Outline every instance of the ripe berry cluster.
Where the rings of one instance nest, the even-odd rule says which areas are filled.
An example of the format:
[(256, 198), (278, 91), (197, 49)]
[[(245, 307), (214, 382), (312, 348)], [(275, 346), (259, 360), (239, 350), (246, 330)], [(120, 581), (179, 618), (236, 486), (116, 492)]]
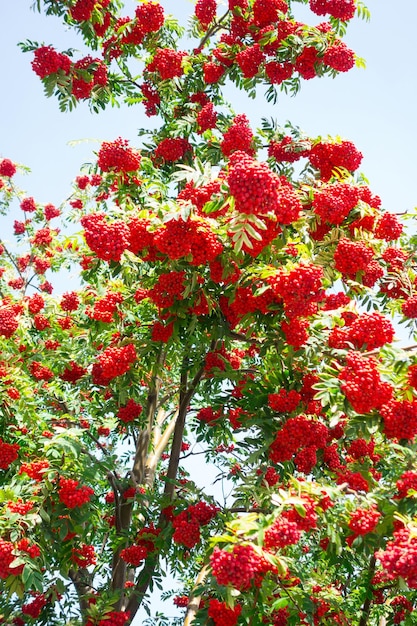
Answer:
[(21, 447), (17, 444), (10, 444), (4, 441), (0, 437), (0, 469), (7, 470), (11, 464), (18, 458), (18, 451)]
[(91, 497), (94, 493), (94, 490), (90, 487), (84, 485), (80, 486), (78, 481), (73, 479), (66, 479), (61, 477), (59, 483), (58, 495), (61, 502), (70, 509), (80, 507), (84, 504), (90, 501)]

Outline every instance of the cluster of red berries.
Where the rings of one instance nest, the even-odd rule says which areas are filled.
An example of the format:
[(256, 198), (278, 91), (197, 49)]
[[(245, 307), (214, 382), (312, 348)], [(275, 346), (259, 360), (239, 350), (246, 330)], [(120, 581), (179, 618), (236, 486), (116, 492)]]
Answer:
[(85, 236), (86, 242), (90, 249), (96, 254), (98, 258), (107, 261), (115, 261), (119, 262), (123, 253), (129, 246), (129, 239), (130, 233), (127, 225), (122, 220), (116, 220), (110, 223), (106, 219), (105, 215), (100, 213), (94, 213), (82, 217), (80, 221), (85, 230)]
[(131, 398), (124, 406), (119, 408), (117, 412), (117, 416), (120, 421), (127, 423), (135, 420), (141, 415), (143, 408), (141, 404), (137, 403)]
[(322, 58), (323, 63), (333, 69), (339, 72), (346, 72), (353, 68), (355, 64), (355, 53), (342, 41), (338, 40), (327, 48)]
[(104, 172), (122, 172), (124, 173), (135, 172), (139, 169), (141, 160), (140, 154), (128, 145), (128, 141), (120, 137), (112, 142), (103, 142), (99, 151), (97, 162), (100, 169)]
[(205, 29), (209, 26), (216, 16), (217, 4), (216, 0), (197, 0), (195, 11), (195, 15), (201, 26)]
[(33, 592), (34, 598), (32, 601), (22, 605), (22, 613), (34, 619), (38, 618), (40, 616), (43, 609), (47, 603), (47, 598), (43, 593), (37, 592)]
[(29, 477), (37, 482), (39, 482), (43, 480), (45, 472), (49, 467), (49, 462), (46, 460), (40, 460), (27, 463), (22, 463), (19, 469), (19, 474), (26, 473)]
[(357, 149), (352, 142), (347, 141), (335, 142), (317, 142), (311, 149), (309, 156), (310, 163), (320, 172), (320, 177), (326, 181), (330, 179), (338, 168), (345, 169), (351, 172), (357, 170), (361, 163), (363, 156)]
[(399, 238), (403, 230), (403, 225), (399, 221), (396, 215), (386, 212), (381, 217), (378, 221), (376, 225), (374, 233), (376, 238), (382, 239), (386, 241), (394, 241)]
[(73, 479), (66, 479), (61, 477), (59, 483), (58, 495), (60, 502), (70, 509), (80, 507), (84, 504), (90, 501), (91, 497), (95, 492), (92, 488), (85, 485), (80, 486), (78, 481)]
[(215, 128), (217, 121), (217, 113), (212, 102), (208, 102), (208, 103), (204, 105), (198, 113), (196, 120), (198, 128), (198, 132), (202, 133), (209, 129)]
[(316, 15), (324, 15), (329, 14), (333, 17), (343, 21), (347, 21), (353, 18), (356, 8), (354, 0), (310, 0), (310, 8)]
[(264, 548), (269, 551), (284, 548), (290, 545), (293, 545), (297, 543), (301, 537), (301, 531), (295, 521), (292, 521), (284, 517), (279, 517), (274, 522), (265, 532), (264, 541)]
[(0, 469), (7, 470), (11, 464), (18, 458), (18, 451), (21, 447), (17, 444), (10, 444), (4, 441), (0, 437)]
[(125, 548), (121, 551), (120, 556), (124, 561), (130, 565), (135, 567), (139, 566), (148, 555), (148, 551), (146, 547), (142, 545), (132, 545)]
[(155, 161), (161, 160), (168, 162), (174, 162), (178, 161), (184, 157), (186, 153), (193, 149), (187, 139), (178, 137), (166, 137), (156, 147), (154, 154)]
[(0, 308), (0, 335), (6, 338), (10, 338), (17, 330), (19, 325), (18, 316), (20, 312), (20, 309), (17, 311), (15, 307), (11, 306), (4, 306)]
[(252, 582), (256, 582), (263, 574), (272, 569), (272, 565), (266, 561), (264, 557), (257, 552), (251, 544), (235, 544), (230, 551), (220, 549), (216, 547), (210, 557), (210, 562), (213, 575), (219, 585), (231, 586), (241, 591), (247, 590), (251, 586)]
[(301, 263), (293, 268), (289, 273), (279, 271), (268, 279), (268, 283), (271, 287), (273, 294), (278, 298), (284, 300), (284, 309), (287, 317), (291, 319), (295, 317), (306, 316), (316, 313), (317, 307), (317, 302), (321, 300), (323, 295), (322, 292), (323, 268), (312, 264)]
[(376, 555), (380, 562), (385, 573), (390, 580), (401, 577), (405, 580), (409, 587), (413, 589), (417, 588), (417, 539), (409, 529), (403, 528), (394, 533), (393, 540), (387, 543), (385, 550), (379, 550)]
[(355, 537), (362, 535), (365, 535), (373, 531), (376, 527), (381, 516), (381, 514), (375, 506), (368, 508), (359, 508), (352, 512), (347, 526), (353, 531)]
[(149, 290), (148, 295), (157, 306), (161, 308), (169, 308), (177, 301), (183, 299), (183, 294), (185, 287), (184, 281), (185, 279), (185, 271), (178, 272), (172, 271), (161, 275), (160, 275), (156, 283), (153, 288)]
[(24, 502), (20, 497), (17, 501), (8, 501), (6, 506), (12, 513), (16, 513), (20, 515), (25, 515), (34, 508), (34, 501), (28, 501)]
[(348, 183), (335, 182), (325, 185), (314, 192), (313, 207), (314, 211), (323, 221), (335, 225), (341, 225), (351, 211), (357, 204), (359, 200), (359, 192), (357, 187)]
[(164, 23), (164, 9), (158, 2), (153, 0), (151, 1), (147, 0), (146, 2), (142, 2), (135, 10), (136, 19), (138, 20), (139, 26), (143, 33), (146, 34), (160, 30)]
[(173, 604), (178, 607), (187, 607), (189, 602), (189, 596), (181, 595), (183, 596), (175, 596), (173, 599)]
[(406, 498), (410, 490), (417, 491), (417, 471), (408, 470), (402, 474), (399, 478), (396, 483), (399, 498)]
[(268, 406), (274, 411), (282, 413), (290, 413), (296, 409), (301, 400), (301, 395), (297, 391), (293, 389), (289, 391), (285, 389), (280, 389), (279, 392), (270, 394), (268, 396)]
[(308, 418), (302, 415), (297, 416), (289, 419), (278, 432), (269, 449), (269, 458), (275, 463), (291, 460), (295, 455), (294, 462), (299, 470), (308, 473), (316, 463), (316, 450), (325, 448), (330, 435), (327, 427), (319, 421)]
[(68, 75), (70, 71), (72, 63), (70, 58), (67, 55), (59, 53), (51, 46), (43, 46), (34, 51), (34, 58), (31, 64), (33, 71), (42, 79), (50, 75), (61, 71)]
[(257, 75), (261, 65), (265, 58), (265, 55), (258, 43), (247, 46), (236, 54), (236, 63), (240, 68), (244, 77), (247, 78), (251, 78)]
[(394, 329), (392, 323), (384, 316), (376, 312), (377, 313), (359, 315), (348, 325), (344, 327), (335, 327), (331, 332), (329, 338), (329, 344), (331, 348), (343, 349), (353, 345), (356, 349), (360, 349), (364, 347), (368, 350), (373, 350), (393, 341), (394, 337)]
[(413, 440), (417, 433), (417, 400), (409, 401), (396, 401), (393, 400), (381, 407), (380, 411), (384, 424), (384, 432), (389, 439), (408, 440)]
[(183, 545), (188, 548), (194, 547), (200, 540), (200, 528), (208, 524), (217, 514), (219, 508), (213, 505), (210, 505), (203, 501), (201, 501), (194, 505), (191, 505), (177, 515), (172, 519), (172, 523), (174, 530), (173, 539), (175, 543)]
[(19, 575), (23, 570), (24, 565), (21, 565), (16, 568), (11, 568), (10, 565), (14, 561), (16, 557), (14, 553), (15, 547), (13, 543), (4, 540), (0, 538), (0, 579), (4, 579), (11, 575)]
[(80, 545), (72, 548), (71, 559), (72, 562), (83, 568), (93, 565), (97, 564), (97, 556), (93, 545), (85, 544)]
[(380, 408), (390, 400), (392, 396), (393, 390), (389, 383), (382, 381), (374, 359), (366, 357), (356, 352), (349, 352), (346, 358), (346, 365), (341, 371), (338, 377), (342, 382), (341, 389), (356, 412), (361, 413), (367, 413), (374, 409)]
[(136, 361), (137, 356), (134, 344), (127, 344), (119, 348), (115, 347), (108, 347), (99, 355), (97, 364), (100, 369), (100, 373), (101, 377), (109, 382), (115, 377), (123, 375), (129, 370), (131, 365)]
[(172, 79), (172, 78), (183, 75), (183, 61), (186, 56), (185, 52), (178, 51), (168, 48), (158, 48), (151, 62), (147, 64), (146, 68), (147, 72), (157, 72), (162, 80)]
[(39, 361), (33, 361), (30, 365), (30, 371), (34, 378), (38, 380), (43, 380), (47, 381), (51, 380), (54, 376), (53, 372), (47, 367), (42, 365)]
[(85, 626), (124, 626), (130, 617), (130, 613), (123, 611), (111, 611), (106, 613), (103, 619), (100, 619), (99, 621), (88, 619)]
[(228, 157), (237, 152), (241, 152), (253, 156), (255, 153), (253, 146), (253, 141), (254, 137), (249, 124), (249, 120), (245, 114), (239, 114), (234, 119), (231, 126), (229, 128), (224, 134), (220, 147), (224, 156)]
[(213, 598), (209, 600), (208, 615), (213, 621), (215, 626), (235, 626), (241, 613), (242, 607), (238, 604), (233, 607), (235, 608), (230, 608), (226, 603), (218, 600), (218, 599)]
[(309, 144), (296, 142), (289, 136), (285, 136), (279, 141), (271, 141), (268, 147), (268, 156), (273, 158), (278, 162), (290, 162), (290, 163), (298, 161), (299, 159), (308, 155), (311, 149)]
[(73, 70), (71, 92), (77, 100), (89, 98), (93, 89), (96, 85), (105, 86), (108, 81), (107, 66), (99, 59), (88, 56), (76, 61), (73, 65)]
[(190, 256), (190, 264), (196, 266), (205, 264), (214, 260), (223, 250), (223, 246), (211, 229), (209, 224), (200, 218), (184, 221), (182, 219), (176, 220), (170, 220), (165, 224), (163, 228), (158, 229), (154, 235), (153, 240), (154, 245), (161, 253), (165, 254), (171, 259), (177, 259)]
[(157, 320), (153, 324), (151, 330), (151, 340), (155, 342), (160, 342), (167, 343), (173, 334), (174, 328), (174, 322), (166, 323), (161, 322)]
[(10, 159), (5, 158), (0, 160), (0, 176), (11, 178), (16, 173), (17, 169), (15, 165)]
[(106, 323), (112, 323), (114, 314), (117, 310), (118, 305), (123, 302), (123, 297), (121, 293), (109, 291), (101, 298), (95, 301), (93, 309), (88, 306), (85, 312), (91, 318)]
[(205, 407), (200, 409), (196, 415), (196, 418), (200, 421), (208, 424), (212, 424), (216, 421), (221, 417), (221, 410), (214, 411), (213, 407)]
[(87, 373), (87, 369), (81, 366), (72, 360), (66, 368), (65, 368), (60, 376), (60, 379), (66, 382), (72, 383), (72, 384), (76, 383), (79, 379)]
[(334, 264), (336, 269), (346, 276), (355, 278), (357, 273), (361, 271), (366, 271), (368, 265), (371, 261), (373, 259), (374, 253), (372, 249), (361, 241), (353, 241), (343, 238), (338, 243), (334, 255)]

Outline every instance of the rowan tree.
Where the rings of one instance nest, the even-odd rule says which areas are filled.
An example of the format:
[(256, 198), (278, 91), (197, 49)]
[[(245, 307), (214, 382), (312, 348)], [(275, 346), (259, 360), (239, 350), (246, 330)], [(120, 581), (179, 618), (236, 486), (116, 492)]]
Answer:
[[(121, 137), (109, 138), (75, 179), (71, 196), (60, 207), (39, 203), (16, 187), (14, 176), (21, 167), (4, 156), (0, 161), (1, 214), (14, 222), (15, 241), (0, 241), (0, 383), (1, 389), (0, 492), (0, 623), (60, 626), (120, 626), (130, 623), (169, 569), (178, 587), (162, 594), (183, 610), (181, 618), (150, 618), (148, 623), (203, 626), (331, 624), (354, 625), (414, 624), (417, 581), (416, 461), (417, 407), (417, 362), (415, 351), (396, 344), (399, 323), (413, 339), (417, 309), (415, 240), (398, 216), (386, 209), (360, 172), (362, 153), (349, 139), (307, 136), (295, 126), (261, 119), (257, 130), (224, 99), (224, 86), (230, 82), (254, 98), (276, 101), (281, 90), (296, 94), (303, 81), (346, 72), (361, 62), (342, 40), (350, 19), (369, 16), (360, 0), (304, 0), (322, 23), (312, 26), (297, 21), (297, 1), (271, 0), (198, 0), (187, 31), (155, 1), (140, 1), (133, 16), (125, 16), (120, 0), (36, 0), (37, 10), (56, 16), (77, 33), (91, 56), (33, 41), (22, 44), (48, 96), (56, 98), (62, 111), (89, 105), (94, 113), (116, 104), (140, 106), (155, 122), (153, 130), (139, 131), (137, 146)], [(183, 461), (192, 455), (217, 468), (219, 489), (210, 495), (203, 484), (185, 471)], [(53, 287), (64, 267), (79, 272), (79, 288), (61, 293)]]

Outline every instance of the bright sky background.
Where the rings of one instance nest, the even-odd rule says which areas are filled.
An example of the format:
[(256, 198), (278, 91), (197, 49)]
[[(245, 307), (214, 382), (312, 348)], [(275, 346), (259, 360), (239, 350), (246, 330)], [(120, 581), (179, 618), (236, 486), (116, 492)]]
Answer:
[[(371, 23), (356, 20), (351, 24), (345, 42), (367, 61), (367, 70), (355, 69), (334, 79), (316, 79), (304, 82), (301, 92), (295, 99), (281, 94), (276, 107), (269, 106), (260, 99), (248, 102), (240, 91), (234, 97), (233, 104), (235, 111), (248, 113), (255, 128), (263, 117), (276, 117), (280, 123), (290, 120), (310, 135), (338, 135), (353, 142), (365, 154), (361, 169), (369, 179), (372, 190), (381, 196), (385, 208), (393, 212), (405, 212), (417, 205), (416, 169), (417, 121), (417, 38), (415, 32), (417, 21), (417, 1), (410, 0), (394, 3), (387, 0), (367, 0), (372, 14)], [(73, 113), (60, 114), (56, 100), (44, 98), (42, 83), (30, 68), (31, 55), (21, 53), (16, 43), (26, 39), (54, 45), (58, 50), (82, 45), (54, 18), (47, 18), (30, 10), (31, 0), (0, 1), (0, 63), (2, 87), (0, 102), (0, 155), (31, 167), (32, 173), (29, 177), (17, 179), (17, 183), (39, 202), (59, 204), (69, 193), (70, 183), (78, 173), (81, 163), (91, 160), (93, 151), (98, 149), (100, 142), (122, 136), (130, 139), (135, 145), (136, 129), (154, 122), (145, 117), (143, 106), (110, 110), (98, 115), (90, 114), (87, 105), (82, 103)], [(186, 0), (160, 0), (167, 12), (175, 13), (182, 21), (193, 11), (193, 3)], [(314, 24), (323, 21), (301, 5), (296, 17)], [(85, 139), (93, 140), (70, 146), (68, 142)], [(137, 626), (143, 623), (144, 617), (139, 615), (133, 623)]]

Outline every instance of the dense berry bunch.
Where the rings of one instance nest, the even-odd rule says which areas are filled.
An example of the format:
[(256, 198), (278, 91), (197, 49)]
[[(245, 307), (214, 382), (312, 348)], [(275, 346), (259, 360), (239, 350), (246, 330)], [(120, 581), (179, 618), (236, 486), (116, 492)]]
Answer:
[(141, 415), (143, 408), (141, 404), (137, 403), (132, 399), (129, 399), (125, 406), (119, 408), (117, 412), (117, 416), (122, 422), (127, 423), (135, 420)]
[(221, 417), (221, 410), (216, 411), (211, 407), (205, 407), (200, 409), (196, 415), (196, 418), (200, 421), (204, 422), (208, 424), (212, 424)]
[(66, 506), (71, 509), (82, 506), (84, 504), (90, 501), (91, 497), (94, 493), (93, 489), (85, 485), (79, 486), (79, 482), (77, 480), (71, 479), (60, 478), (58, 492), (59, 500)]
[(214, 19), (216, 15), (217, 5), (216, 0), (197, 0), (195, 11), (196, 18), (197, 18), (203, 28), (207, 28)]
[(35, 596), (32, 601), (22, 605), (22, 613), (34, 619), (38, 618), (40, 616), (43, 609), (47, 603), (47, 599), (44, 594), (38, 592), (34, 592), (33, 595)]
[(274, 24), (280, 19), (279, 13), (286, 13), (288, 10), (288, 4), (283, 0), (255, 0), (253, 7), (253, 21), (258, 27), (262, 27)]
[(25, 515), (34, 508), (34, 501), (28, 501), (24, 502), (20, 497), (17, 501), (7, 501), (7, 507), (12, 513), (16, 513), (20, 515)]
[(275, 296), (283, 300), (285, 312), (288, 318), (293, 318), (299, 316), (307, 316), (316, 312), (316, 307), (315, 303), (322, 299), (322, 292), (323, 268), (312, 264), (303, 263), (296, 266), (289, 272), (278, 271), (275, 275), (269, 278), (268, 281)]
[(139, 153), (128, 145), (128, 141), (120, 137), (112, 142), (103, 142), (99, 151), (97, 162), (100, 169), (104, 172), (122, 172), (126, 173), (130, 172), (134, 172), (138, 170), (140, 166), (141, 158)]
[(355, 352), (349, 352), (346, 358), (346, 365), (341, 371), (338, 378), (342, 381), (341, 389), (356, 412), (361, 413), (367, 413), (374, 409), (379, 409), (391, 399), (393, 390), (389, 383), (382, 381), (374, 360)]
[(267, 165), (258, 162), (243, 152), (239, 151), (233, 154), (230, 160), (230, 164), (228, 178), (228, 183), (231, 195), (234, 196), (236, 210), (241, 213), (254, 214), (263, 214), (277, 209), (278, 199), (277, 189), (281, 183), (279, 177), (269, 169)]
[(160, 30), (164, 23), (164, 9), (158, 2), (151, 0), (147, 0), (146, 2), (142, 2), (135, 10), (135, 15), (138, 21), (141, 31), (146, 34)]
[(34, 58), (31, 64), (34, 72), (42, 79), (61, 70), (64, 74), (68, 74), (71, 68), (71, 59), (65, 55), (57, 52), (50, 46), (43, 46), (34, 51)]
[(217, 121), (217, 113), (212, 102), (207, 102), (198, 113), (196, 119), (198, 127), (198, 132), (202, 133), (209, 129), (215, 128)]
[(340, 143), (326, 142), (318, 142), (312, 147), (309, 155), (309, 159), (312, 165), (320, 171), (320, 177), (326, 181), (330, 179), (337, 168), (342, 168), (352, 172), (356, 170), (360, 165), (363, 157), (362, 153), (358, 151), (352, 142), (346, 141), (341, 141)]
[(109, 381), (116, 377), (124, 374), (129, 370), (131, 365), (136, 361), (137, 357), (135, 347), (133, 344), (127, 344), (119, 348), (115, 347), (109, 347), (102, 352), (98, 358), (98, 364), (101, 369), (101, 376), (108, 381)]
[(273, 411), (282, 412), (291, 412), (295, 410), (301, 400), (301, 395), (297, 391), (293, 389), (289, 391), (284, 389), (280, 389), (280, 391), (276, 393), (268, 394), (268, 404)]
[(296, 522), (291, 521), (284, 517), (281, 517), (276, 519), (274, 523), (265, 531), (264, 544), (264, 548), (268, 550), (284, 548), (290, 545), (296, 544), (299, 540), (301, 536), (301, 532)]
[(38, 460), (40, 461), (35, 461), (28, 463), (22, 463), (19, 470), (19, 474), (25, 473), (32, 479), (38, 482), (42, 481), (44, 477), (45, 472), (49, 467), (49, 462), (46, 460)]
[(359, 508), (352, 512), (347, 526), (354, 532), (355, 536), (364, 535), (373, 531), (376, 527), (381, 516), (381, 513), (374, 507), (372, 507), (367, 509)]
[(384, 432), (388, 438), (402, 440), (402, 439), (413, 440), (417, 433), (417, 400), (409, 401), (393, 401), (381, 407), (380, 411), (384, 424)]
[(268, 147), (268, 156), (274, 158), (278, 162), (294, 162), (299, 160), (299, 159), (308, 155), (310, 151), (310, 147), (296, 142), (290, 136), (286, 136), (279, 141), (271, 141)]
[(154, 155), (157, 160), (161, 159), (167, 162), (174, 162), (182, 159), (187, 152), (191, 151), (191, 146), (187, 139), (178, 137), (166, 137), (157, 146), (154, 152)]
[(86, 310), (86, 314), (91, 318), (106, 323), (112, 323), (114, 314), (117, 310), (118, 305), (123, 302), (123, 297), (121, 293), (108, 291), (105, 296), (95, 301), (92, 311), (89, 307)]
[(213, 575), (219, 585), (231, 586), (241, 591), (248, 589), (258, 575), (265, 572), (265, 560), (255, 550), (251, 544), (235, 544), (230, 552), (216, 547), (210, 557), (210, 561)]
[(136, 567), (140, 565), (147, 556), (148, 552), (145, 546), (137, 545), (133, 545), (125, 548), (121, 551), (120, 556), (125, 562), (132, 566)]
[(0, 308), (0, 335), (6, 338), (10, 338), (15, 332), (19, 328), (18, 313), (14, 307), (10, 306), (5, 306)]
[(284, 335), (286, 342), (297, 350), (301, 348), (308, 341), (309, 337), (308, 328), (309, 328), (309, 324), (308, 320), (304, 319), (296, 318), (291, 318), (288, 322), (284, 320), (281, 324), (281, 329)]
[(300, 415), (293, 418), (288, 419), (276, 435), (270, 447), (269, 454), (269, 458), (275, 463), (291, 460), (295, 454), (303, 449), (312, 447), (316, 449), (325, 447), (328, 439), (328, 430), (326, 426), (315, 420)]
[(322, 58), (324, 64), (339, 72), (346, 72), (353, 68), (355, 64), (355, 54), (345, 43), (339, 40), (327, 48), (327, 49)]
[(314, 213), (318, 215), (324, 221), (331, 224), (338, 225), (342, 224), (351, 211), (357, 204), (359, 200), (359, 192), (357, 187), (351, 184), (336, 182), (324, 186), (315, 191), (314, 196), (313, 205)]
[(172, 336), (174, 331), (174, 321), (167, 324), (157, 320), (153, 324), (151, 330), (151, 340), (156, 342), (160, 342), (167, 343)]
[(372, 259), (374, 254), (372, 249), (361, 241), (351, 241), (345, 238), (342, 238), (337, 245), (334, 255), (334, 260), (335, 268), (343, 274), (347, 276), (355, 276), (357, 272), (364, 271)]
[(71, 560), (80, 567), (87, 567), (91, 565), (95, 565), (97, 562), (97, 556), (93, 545), (85, 544), (81, 544), (80, 546), (72, 548)]
[(378, 313), (367, 314), (360, 315), (348, 326), (341, 328), (335, 327), (330, 334), (329, 339), (329, 346), (340, 349), (348, 348), (351, 343), (356, 349), (360, 349), (364, 347), (368, 350), (373, 350), (393, 341), (394, 337), (394, 329), (391, 322), (384, 316)]
[(17, 169), (15, 165), (10, 159), (5, 158), (1, 160), (0, 161), (0, 176), (4, 176), (5, 177), (10, 178), (16, 173)]
[(324, 15), (329, 14), (333, 17), (345, 21), (347, 21), (353, 18), (356, 9), (354, 0), (310, 0), (310, 9), (318, 15)]
[(83, 376), (87, 373), (87, 369), (81, 366), (72, 360), (64, 370), (60, 376), (61, 380), (74, 384)]
[(388, 241), (393, 241), (399, 238), (403, 230), (403, 225), (399, 221), (396, 215), (387, 212), (383, 214), (381, 218), (377, 222), (374, 233), (376, 237)]
[(90, 20), (93, 13), (94, 8), (96, 4), (96, 0), (77, 0), (75, 4), (70, 8), (70, 14), (73, 19), (78, 22), (86, 21)]
[(178, 544), (184, 545), (188, 548), (192, 548), (200, 542), (200, 525), (197, 520), (189, 515), (187, 509), (175, 516), (172, 522), (174, 528), (173, 541)]
[[(240, 68), (245, 79), (246, 78), (251, 78), (256, 76), (265, 57), (265, 56), (258, 43), (251, 46), (247, 46), (236, 55), (236, 62)], [(224, 154), (223, 147), (222, 149)]]
[(110, 611), (103, 616), (103, 619), (98, 620), (100, 621), (88, 619), (85, 626), (124, 626), (129, 619), (130, 615), (128, 612), (122, 611)]
[(184, 281), (185, 279), (185, 271), (178, 272), (172, 271), (159, 276), (157, 282), (152, 289), (149, 290), (148, 295), (157, 306), (161, 308), (167, 308), (172, 306), (177, 301), (183, 299), (183, 294), (185, 287)]
[(265, 72), (269, 80), (273, 84), (281, 84), (286, 80), (291, 78), (293, 74), (294, 70), (294, 66), (290, 63), (280, 63), (276, 61), (270, 61), (265, 64)]
[(240, 114), (235, 117), (232, 124), (224, 134), (221, 144), (221, 150), (224, 156), (229, 156), (236, 152), (242, 152), (252, 156), (256, 153), (253, 147), (253, 134), (249, 124), (249, 120), (246, 115)]
[(403, 528), (394, 533), (394, 539), (388, 542), (385, 550), (379, 550), (376, 555), (389, 579), (394, 579), (400, 577), (404, 579), (410, 588), (414, 589), (417, 588), (417, 539), (414, 533), (412, 534), (410, 530)]
[(158, 48), (152, 61), (148, 64), (146, 68), (148, 72), (158, 72), (162, 80), (172, 79), (177, 76), (181, 76), (184, 70), (182, 66), (184, 57), (186, 56), (186, 53), (167, 48)]
[(102, 260), (119, 262), (123, 253), (129, 244), (129, 230), (127, 225), (122, 220), (116, 220), (111, 223), (108, 223), (104, 214), (98, 213), (82, 216), (80, 221), (85, 230), (85, 236), (86, 242), (90, 249)]
[(23, 565), (16, 568), (10, 568), (11, 563), (15, 560), (16, 556), (14, 554), (14, 544), (8, 541), (6, 541), (0, 538), (0, 579), (6, 579), (10, 574), (19, 575), (23, 569)]
[(4, 441), (0, 437), (0, 469), (7, 470), (11, 463), (13, 463), (18, 457), (18, 451), (21, 447), (17, 444), (10, 444)]
[(407, 497), (410, 490), (417, 491), (417, 471), (408, 470), (402, 474), (396, 483), (399, 498), (403, 498)]
[(237, 622), (242, 609), (240, 605), (236, 605), (233, 609), (228, 607), (226, 603), (218, 600), (218, 599), (213, 598), (209, 600), (208, 616), (213, 620), (215, 626), (235, 626)]

